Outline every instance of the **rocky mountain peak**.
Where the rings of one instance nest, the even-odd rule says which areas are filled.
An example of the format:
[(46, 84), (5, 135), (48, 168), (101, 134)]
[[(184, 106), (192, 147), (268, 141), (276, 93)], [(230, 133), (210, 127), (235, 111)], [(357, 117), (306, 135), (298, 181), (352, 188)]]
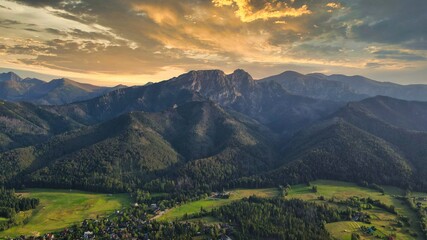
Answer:
[(15, 73), (13, 72), (8, 72), (6, 73), (1, 73), (0, 76), (0, 81), (20, 81), (23, 79)]

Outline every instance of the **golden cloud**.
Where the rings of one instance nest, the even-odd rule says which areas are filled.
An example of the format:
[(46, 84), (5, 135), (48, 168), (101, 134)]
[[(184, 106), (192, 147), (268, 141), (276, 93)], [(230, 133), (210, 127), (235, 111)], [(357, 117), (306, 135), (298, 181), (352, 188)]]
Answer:
[(341, 4), (340, 3), (330, 2), (331, 3), (327, 3), (326, 6), (331, 8), (336, 9), (341, 8)]
[(138, 4), (134, 5), (134, 10), (138, 11), (142, 11), (146, 13), (149, 17), (157, 23), (160, 24), (169, 24), (173, 25), (177, 23), (178, 21), (178, 17), (175, 11), (171, 9), (164, 6), (152, 4)]
[(238, 7), (234, 14), (243, 22), (251, 22), (257, 20), (266, 20), (274, 18), (291, 17), (297, 17), (308, 14), (312, 13), (306, 4), (298, 8), (289, 7), (286, 3), (275, 0), (269, 1), (265, 1), (262, 9), (256, 9), (251, 5), (250, 0), (212, 0), (212, 2), (216, 7), (233, 6)]

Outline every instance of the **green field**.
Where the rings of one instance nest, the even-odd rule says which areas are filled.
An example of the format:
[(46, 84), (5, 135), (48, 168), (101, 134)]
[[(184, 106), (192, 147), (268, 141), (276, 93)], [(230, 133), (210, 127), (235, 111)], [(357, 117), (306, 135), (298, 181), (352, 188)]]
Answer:
[[(362, 210), (371, 216), (371, 224), (349, 221), (330, 223), (326, 225), (327, 230), (337, 239), (350, 240), (353, 232), (360, 234), (365, 239), (379, 239), (376, 237), (385, 237), (392, 233), (396, 235), (397, 239), (407, 240), (412, 239), (422, 239), (422, 237), (417, 237), (411, 236), (411, 233), (415, 233), (421, 236), (421, 230), (418, 224), (419, 219), (416, 214), (405, 201), (397, 198), (404, 195), (404, 191), (398, 188), (392, 187), (384, 187), (385, 194), (373, 189), (361, 187), (355, 184), (345, 182), (321, 180), (310, 183), (310, 186), (304, 185), (296, 185), (291, 187), (287, 199), (299, 199), (314, 203), (328, 204), (331, 206), (338, 207), (337, 203), (331, 203), (317, 199), (322, 196), (326, 199), (345, 200), (351, 197), (356, 196), (363, 198), (369, 197), (373, 199), (378, 200), (388, 205), (394, 205), (398, 214), (408, 217), (412, 223), (410, 226), (397, 227), (396, 224), (399, 219), (399, 215), (386, 212), (385, 210), (375, 207), (370, 210)], [(157, 219), (169, 221), (182, 218), (186, 214), (190, 215), (199, 212), (201, 208), (208, 210), (225, 205), (237, 200), (254, 195), (261, 197), (274, 197), (278, 195), (278, 190), (272, 188), (268, 189), (240, 189), (230, 190), (231, 194), (229, 199), (217, 199), (209, 198), (187, 203), (169, 210)], [(375, 226), (378, 230), (372, 235), (364, 234), (359, 228), (363, 225), (368, 227)], [(195, 218), (187, 221), (201, 221), (207, 223), (218, 223), (217, 219), (210, 217), (205, 217), (201, 218)], [(312, 191), (313, 185), (317, 185), (317, 194)]]
[[(360, 187), (358, 185), (351, 183), (335, 181), (323, 180), (319, 180), (317, 181), (311, 182), (311, 186), (303, 185), (296, 185), (292, 187), (289, 193), (288, 198), (296, 198), (304, 200), (316, 200), (320, 196), (324, 196), (326, 199), (335, 198), (339, 200), (343, 200), (347, 199), (352, 196), (365, 197), (369, 197), (380, 200), (385, 203), (391, 205), (393, 202), (392, 198), (388, 195), (384, 195), (376, 190)], [(399, 189), (393, 188), (393, 194), (402, 194), (404, 193), (397, 190)], [(311, 189), (313, 185), (317, 186), (317, 193), (313, 193)]]
[(351, 240), (351, 233), (353, 232), (357, 232), (362, 224), (356, 222), (350, 221), (342, 221), (344, 222), (339, 222), (326, 224), (326, 228), (331, 235), (338, 239), (343, 240)]
[[(312, 202), (326, 204), (337, 207), (346, 207), (318, 199), (321, 195), (326, 199), (345, 200), (354, 196), (376, 199), (388, 205), (394, 205), (398, 214), (408, 217), (413, 224), (397, 227), (398, 216), (376, 207), (362, 210), (371, 216), (371, 224), (349, 221), (326, 224), (327, 229), (335, 238), (345, 240), (350, 239), (353, 232), (360, 234), (365, 239), (377, 239), (373, 236), (361, 233), (360, 226), (374, 226), (378, 229), (375, 233), (376, 236), (383, 237), (392, 233), (396, 234), (397, 239), (422, 239), (410, 235), (414, 233), (421, 237), (421, 232), (418, 224), (419, 220), (414, 210), (404, 201), (397, 198), (405, 194), (403, 190), (393, 187), (384, 187), (385, 195), (376, 190), (361, 187), (355, 184), (335, 181), (318, 180), (310, 183), (310, 186), (304, 185), (298, 185), (292, 186), (286, 198), (290, 199), (294, 198)], [(20, 235), (36, 235), (48, 232), (59, 230), (88, 218), (93, 218), (110, 213), (115, 210), (130, 205), (130, 200), (128, 194), (97, 194), (79, 191), (32, 189), (24, 192), (17, 192), (25, 196), (39, 198), (42, 203), (34, 210), (18, 213), (18, 219), (22, 222), (28, 222), (0, 233), (0, 239), (8, 236), (12, 237)], [(220, 199), (209, 197), (197, 201), (186, 203), (166, 211), (157, 218), (160, 220), (169, 221), (182, 218), (187, 214), (189, 215), (200, 212), (201, 208), (210, 210), (253, 195), (268, 198), (278, 196), (279, 192), (275, 187), (266, 189), (238, 189), (230, 190), (230, 199)], [(201, 221), (208, 224), (217, 224), (218, 220), (209, 216), (199, 218), (194, 218), (187, 221)], [(413, 193), (413, 196), (427, 196), (423, 193)], [(313, 185), (317, 186), (317, 193), (312, 192)], [(7, 219), (0, 218), (0, 221), (7, 221)]]
[(60, 230), (88, 218), (93, 218), (111, 213), (115, 210), (130, 205), (130, 199), (128, 194), (115, 194), (111, 195), (105, 194), (99, 194), (79, 191), (40, 189), (30, 189), (17, 193), (26, 196), (40, 199), (40, 204), (36, 209), (19, 213), (17, 218), (22, 222), (28, 222), (26, 223), (9, 229), (0, 233), (0, 238), (17, 236), (22, 235), (37, 235), (53, 231)]
[(187, 203), (166, 211), (163, 215), (158, 218), (160, 220), (164, 220), (169, 221), (181, 218), (186, 214), (188, 215), (200, 212), (201, 208), (208, 210), (225, 205), (237, 200), (254, 195), (261, 197), (273, 197), (278, 195), (278, 190), (274, 188), (270, 188), (266, 189), (240, 189), (230, 190), (230, 199), (216, 199), (208, 197), (208, 198), (192, 202)]
[[(410, 235), (408, 231), (417, 233), (421, 237), (421, 230), (417, 223), (419, 220), (415, 212), (406, 204), (404, 200), (397, 199), (396, 196), (404, 196), (403, 190), (393, 187), (384, 187), (385, 195), (375, 190), (361, 187), (355, 184), (344, 182), (320, 180), (311, 182), (311, 186), (303, 185), (296, 185), (292, 187), (287, 198), (294, 198), (309, 201), (330, 204), (325, 201), (318, 200), (319, 195), (329, 199), (334, 198), (337, 200), (344, 200), (353, 196), (364, 197), (370, 197), (373, 199), (378, 200), (389, 205), (394, 205), (398, 214), (408, 217), (413, 224), (409, 226), (398, 228), (394, 225), (398, 219), (398, 216), (377, 208), (369, 210), (363, 210), (373, 217), (371, 226), (375, 226), (378, 230), (378, 235), (382, 235), (381, 233), (389, 234), (392, 232), (396, 234), (398, 239), (422, 239)], [(353, 222), (339, 222), (327, 224), (328, 231), (335, 237), (339, 239), (351, 239), (351, 232), (357, 232), (362, 235), (356, 226), (357, 224), (361, 226), (364, 224)], [(363, 235), (365, 239), (375, 239), (375, 236), (367, 236)], [(317, 193), (312, 192), (312, 186), (317, 186)]]

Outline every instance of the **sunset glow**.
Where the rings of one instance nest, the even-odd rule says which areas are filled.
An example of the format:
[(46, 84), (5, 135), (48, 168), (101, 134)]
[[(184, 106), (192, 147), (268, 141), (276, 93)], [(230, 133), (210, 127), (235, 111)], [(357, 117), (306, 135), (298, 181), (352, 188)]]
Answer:
[(304, 72), (341, 73), (351, 75), (363, 75), (382, 81), (390, 81), (404, 84), (415, 83), (427, 83), (427, 32), (425, 28), (427, 21), (427, 2), (423, 0), (379, 0), (374, 2), (366, 0), (344, 0), (336, 1), (314, 0), (156, 0), (67, 0), (59, 1), (37, 0), (0, 0), (0, 69), (20, 70), (24, 75), (34, 73), (71, 78), (84, 82), (108, 85), (124, 84), (137, 85), (163, 80), (193, 69), (221, 69), (228, 72), (241, 67), (259, 78), (289, 70)]

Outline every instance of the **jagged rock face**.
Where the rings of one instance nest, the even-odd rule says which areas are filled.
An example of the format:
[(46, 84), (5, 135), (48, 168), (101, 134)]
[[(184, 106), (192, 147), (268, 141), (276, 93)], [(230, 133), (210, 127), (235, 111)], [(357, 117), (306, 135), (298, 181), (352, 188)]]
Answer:
[(245, 71), (239, 69), (228, 75), (219, 70), (197, 71), (192, 71), (163, 83), (173, 89), (186, 89), (200, 93), (204, 97), (216, 102), (222, 106), (230, 108), (234, 110), (245, 114), (281, 132), (286, 132), (293, 128), (297, 129), (314, 120), (331, 113), (339, 107), (339, 104), (321, 100), (316, 100), (305, 97), (293, 95), (287, 91), (278, 83), (271, 81), (256, 81)]
[(232, 104), (242, 98), (247, 97), (250, 92), (253, 92), (256, 84), (249, 74), (242, 70), (237, 70), (231, 74), (227, 75), (222, 71), (218, 70), (210, 70), (206, 71), (192, 71), (171, 80), (169, 84), (178, 88), (191, 90), (197, 92), (213, 101), (217, 102), (222, 105), (225, 106)]
[(12, 72), (7, 72), (9, 73), (1, 73), (0, 76), (0, 82), (7, 81), (20, 81), (23, 79), (21, 78), (16, 74)]

